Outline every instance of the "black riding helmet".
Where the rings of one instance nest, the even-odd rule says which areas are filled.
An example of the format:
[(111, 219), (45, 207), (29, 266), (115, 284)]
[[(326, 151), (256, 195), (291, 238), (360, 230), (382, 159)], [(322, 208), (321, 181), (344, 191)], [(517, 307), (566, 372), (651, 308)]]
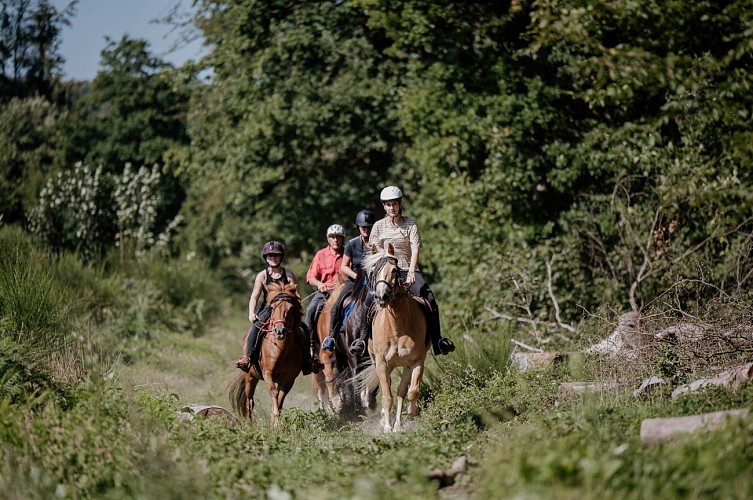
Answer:
[(376, 221), (375, 213), (370, 210), (366, 209), (361, 211), (357, 214), (355, 222), (356, 226), (367, 227), (372, 227)]
[(280, 242), (272, 240), (265, 243), (262, 249), (262, 257), (266, 262), (266, 257), (268, 254), (277, 253), (281, 254), (284, 259), (285, 252), (283, 246)]

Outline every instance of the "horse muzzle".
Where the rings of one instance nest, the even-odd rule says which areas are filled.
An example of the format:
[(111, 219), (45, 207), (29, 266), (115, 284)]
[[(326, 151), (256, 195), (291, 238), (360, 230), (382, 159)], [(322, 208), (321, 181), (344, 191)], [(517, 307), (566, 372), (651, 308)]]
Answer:
[(284, 340), (287, 334), (287, 327), (284, 325), (275, 325), (273, 329), (277, 339), (280, 340)]

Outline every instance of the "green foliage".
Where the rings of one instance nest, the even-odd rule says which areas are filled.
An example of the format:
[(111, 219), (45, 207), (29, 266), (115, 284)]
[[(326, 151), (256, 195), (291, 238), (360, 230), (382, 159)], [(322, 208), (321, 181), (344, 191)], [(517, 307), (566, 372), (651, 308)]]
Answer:
[(197, 96), (188, 123), (194, 145), (186, 169), (192, 182), (183, 214), (190, 223), (188, 238), (196, 248), (219, 260), (229, 253), (249, 259), (264, 242), (274, 237), (284, 242), (291, 255), (323, 246), (323, 230), (334, 221), (347, 226), (359, 210), (372, 204), (390, 165), (400, 160), (401, 137), (389, 110), (394, 109), (397, 96), (396, 67), (375, 48), (381, 37), (367, 28), (364, 13), (345, 2), (315, 1), (291, 5), (285, 2), (224, 2), (202, 26), (208, 42), (216, 46), (207, 61), (216, 71), (211, 83)]
[(72, 0), (60, 11), (47, 0), (4, 0), (0, 6), (0, 104), (13, 97), (23, 98), (38, 95), (51, 96), (63, 60), (58, 51), (61, 42), (60, 33), (64, 25), (69, 24), (70, 18), (74, 13), (78, 0)]
[[(150, 54), (147, 41), (124, 36), (120, 41), (108, 40), (101, 59), (102, 69), (81, 96), (77, 96), (69, 118), (61, 123), (60, 163), (66, 167), (79, 161), (93, 165), (101, 165), (106, 172), (122, 172), (126, 164), (141, 165), (164, 164), (163, 155), (170, 149), (187, 144), (185, 124), (191, 81), (179, 78), (170, 65)], [(182, 196), (176, 182), (172, 187), (178, 197)]]
[(55, 152), (50, 142), (61, 114), (60, 110), (41, 97), (32, 97), (24, 99), (13, 98), (7, 102), (0, 102), (0, 115), (4, 116), (0, 124), (0, 215), (6, 223), (17, 223), (25, 221), (25, 217), (31, 209), (47, 174), (50, 170)]

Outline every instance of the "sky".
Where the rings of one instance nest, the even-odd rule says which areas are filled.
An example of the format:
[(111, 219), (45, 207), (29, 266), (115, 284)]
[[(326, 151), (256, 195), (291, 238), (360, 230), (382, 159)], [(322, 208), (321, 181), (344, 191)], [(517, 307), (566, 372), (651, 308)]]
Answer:
[[(203, 53), (201, 41), (197, 41), (172, 52), (173, 45), (180, 40), (180, 35), (171, 26), (150, 22), (168, 15), (176, 4), (180, 4), (180, 10), (188, 12), (191, 6), (191, 0), (79, 0), (75, 15), (71, 21), (71, 26), (64, 26), (61, 35), (60, 53), (65, 60), (63, 70), (65, 79), (92, 80), (100, 68), (100, 53), (106, 47), (105, 35), (118, 42), (125, 33), (130, 37), (144, 39), (149, 42), (149, 50), (151, 54), (175, 65), (179, 66), (190, 59), (198, 59)], [(59, 10), (63, 10), (70, 0), (52, 0), (49, 2)]]

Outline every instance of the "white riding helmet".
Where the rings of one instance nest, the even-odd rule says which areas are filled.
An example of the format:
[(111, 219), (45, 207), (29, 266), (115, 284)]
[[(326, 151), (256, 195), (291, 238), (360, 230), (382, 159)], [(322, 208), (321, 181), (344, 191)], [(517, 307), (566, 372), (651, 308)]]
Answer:
[(380, 197), (381, 201), (384, 202), (392, 200), (400, 200), (403, 195), (402, 191), (396, 186), (389, 186), (384, 188), (381, 192)]
[(343, 238), (345, 234), (344, 229), (341, 225), (337, 224), (332, 224), (327, 230), (326, 236), (328, 237), (332, 235), (336, 235), (343, 236)]

